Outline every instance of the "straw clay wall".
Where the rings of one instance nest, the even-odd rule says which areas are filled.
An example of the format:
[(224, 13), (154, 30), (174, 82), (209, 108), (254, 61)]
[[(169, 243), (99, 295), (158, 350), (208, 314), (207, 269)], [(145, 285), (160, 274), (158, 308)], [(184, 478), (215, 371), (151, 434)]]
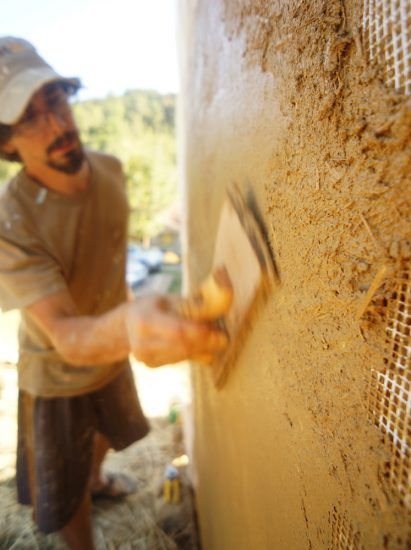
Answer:
[(218, 217), (226, 187), (233, 182), (252, 190), (263, 216), (282, 282), (260, 311), (226, 387), (217, 392), (206, 368), (194, 367), (195, 417), (194, 459), (200, 528), (205, 549), (233, 549), (410, 548), (410, 430), (410, 164), (411, 8), (409, 0), (291, 0), (287, 1), (231, 0), (196, 1), (180, 0), (182, 49), (181, 162), (187, 212), (185, 240), (188, 282), (191, 289), (207, 274), (212, 257)]

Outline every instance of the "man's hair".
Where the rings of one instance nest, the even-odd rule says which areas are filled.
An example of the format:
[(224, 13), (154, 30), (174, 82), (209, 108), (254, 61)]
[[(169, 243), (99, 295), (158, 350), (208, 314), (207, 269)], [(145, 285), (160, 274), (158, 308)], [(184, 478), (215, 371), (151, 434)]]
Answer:
[[(3, 150), (3, 146), (9, 141), (12, 136), (13, 126), (0, 123), (0, 159), (12, 162), (22, 162), (20, 155), (16, 152), (8, 153)], [(63, 81), (59, 83), (68, 95), (74, 95), (78, 91), (81, 86), (80, 84), (76, 85), (66, 83)]]
[(11, 153), (6, 153), (3, 149), (3, 145), (7, 143), (11, 137), (12, 133), (12, 126), (3, 124), (0, 124), (0, 159), (13, 162), (21, 162), (21, 158), (17, 152)]

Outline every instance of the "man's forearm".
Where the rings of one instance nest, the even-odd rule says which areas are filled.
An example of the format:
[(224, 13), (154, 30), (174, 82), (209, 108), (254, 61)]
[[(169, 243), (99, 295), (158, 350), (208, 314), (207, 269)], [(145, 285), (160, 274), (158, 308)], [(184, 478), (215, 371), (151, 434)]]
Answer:
[(69, 364), (81, 366), (107, 364), (123, 359), (131, 352), (137, 359), (153, 367), (199, 357), (209, 357), (227, 347), (227, 336), (217, 328), (208, 320), (203, 322), (188, 319), (180, 314), (180, 308), (175, 305), (180, 303), (180, 298), (167, 296), (142, 296), (130, 302), (126, 302), (99, 316), (84, 316), (79, 314), (68, 292), (61, 292), (49, 296), (27, 308), (29, 313), (49, 337), (56, 350)]
[(53, 342), (58, 352), (68, 363), (79, 366), (111, 363), (125, 358), (130, 353), (130, 348), (125, 321), (126, 309), (129, 305), (125, 303), (100, 316), (77, 316), (60, 319), (56, 325), (51, 336)]

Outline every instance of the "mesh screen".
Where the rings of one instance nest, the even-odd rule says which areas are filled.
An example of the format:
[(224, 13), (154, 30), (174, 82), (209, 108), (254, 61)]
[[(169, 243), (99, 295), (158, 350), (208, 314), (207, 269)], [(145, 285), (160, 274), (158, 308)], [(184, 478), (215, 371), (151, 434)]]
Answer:
[(391, 449), (391, 460), (386, 464), (385, 475), (390, 485), (399, 495), (401, 501), (407, 508), (411, 508), (410, 468), (411, 438), (411, 419), (410, 415), (411, 403), (411, 339), (410, 335), (411, 325), (411, 273), (408, 269), (401, 273), (399, 278), (394, 281), (394, 289), (387, 303), (384, 359), (382, 368), (378, 370), (372, 369), (370, 391), (369, 412), (372, 422), (381, 429)]
[(402, 93), (411, 94), (411, 0), (364, 0), (363, 19), (363, 40), (365, 52), (368, 61), (380, 64), (383, 68), (386, 84)]
[(332, 538), (332, 542), (331, 546), (333, 550), (360, 550), (364, 547), (360, 543), (360, 537), (359, 532), (354, 531), (353, 526), (346, 516), (338, 512), (336, 508), (334, 507), (330, 516), (332, 528), (331, 536)]

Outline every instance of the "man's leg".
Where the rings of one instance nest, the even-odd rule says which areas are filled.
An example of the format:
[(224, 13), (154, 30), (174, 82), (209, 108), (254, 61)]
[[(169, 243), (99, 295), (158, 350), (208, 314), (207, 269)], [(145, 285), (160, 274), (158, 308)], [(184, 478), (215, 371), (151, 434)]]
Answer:
[(92, 493), (97, 493), (105, 486), (106, 482), (102, 475), (101, 468), (102, 463), (108, 450), (110, 446), (107, 439), (103, 435), (96, 431), (94, 435), (93, 446), (93, 457), (91, 473), (90, 480), (90, 489)]
[[(34, 518), (41, 531), (46, 534), (58, 532), (71, 550), (90, 550), (94, 548), (92, 536), (90, 483), (94, 452), (93, 437), (90, 433), (93, 417), (89, 411), (87, 397), (43, 399), (39, 397), (33, 398), (24, 392), (20, 392), (19, 401), (19, 428), (20, 458), (17, 462), (18, 472), (21, 478), (19, 500), (34, 505)], [(23, 501), (27, 491), (30, 496)]]
[(106, 438), (97, 432), (95, 432), (93, 443), (93, 458), (90, 479), (84, 498), (72, 519), (61, 529), (59, 533), (70, 549), (77, 550), (90, 550), (94, 549), (92, 533), (91, 516), (91, 498), (90, 491), (99, 491), (104, 485), (104, 481), (101, 475), (101, 465), (109, 448), (109, 444)]
[(59, 532), (60, 535), (71, 550), (94, 550), (91, 521), (91, 499), (88, 489), (81, 503), (75, 514), (71, 519)]
[(99, 432), (95, 432), (93, 443), (93, 460), (89, 486), (92, 498), (113, 498), (115, 499), (124, 497), (132, 493), (136, 490), (136, 484), (134, 480), (130, 478), (125, 474), (121, 473), (113, 473), (103, 474), (101, 467), (110, 445), (106, 437)]
[(123, 473), (106, 473), (102, 476), (101, 465), (109, 446), (116, 450), (122, 450), (143, 437), (149, 432), (149, 426), (140, 405), (131, 368), (128, 366), (111, 382), (99, 391), (90, 394), (97, 420), (95, 428), (97, 433), (95, 441), (95, 449), (91, 482), (92, 498), (120, 498), (128, 495), (136, 490), (136, 482)]

